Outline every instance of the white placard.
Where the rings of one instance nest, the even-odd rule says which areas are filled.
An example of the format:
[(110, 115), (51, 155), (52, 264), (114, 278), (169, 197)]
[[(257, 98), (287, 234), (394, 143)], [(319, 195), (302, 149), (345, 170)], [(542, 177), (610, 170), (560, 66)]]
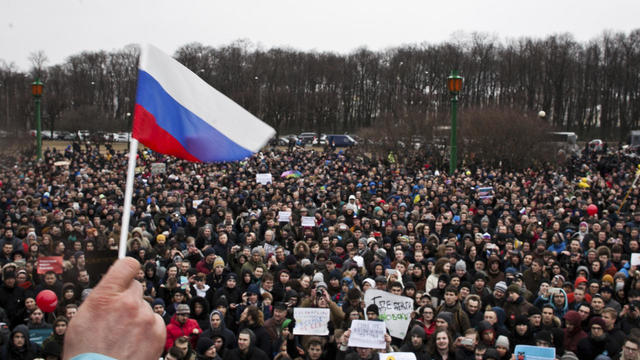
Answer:
[(409, 324), (410, 324), (414, 301), (411, 298), (392, 294), (388, 292), (376, 289), (368, 289), (364, 296), (365, 304), (365, 308), (372, 304), (377, 304), (379, 311), (379, 319), (383, 320), (391, 336), (397, 338), (404, 339), (406, 335)]
[(386, 349), (386, 343), (384, 338), (385, 330), (385, 326), (384, 322), (379, 321), (357, 320), (353, 320), (351, 324), (351, 333), (349, 337), (348, 346), (351, 347), (372, 348), (377, 349)]
[(632, 253), (631, 256), (630, 262), (632, 267), (633, 266), (640, 265), (640, 253)]
[(315, 227), (315, 218), (312, 216), (304, 216), (302, 217), (301, 218), (301, 225), (304, 227)]
[(389, 353), (379, 353), (379, 360), (416, 360), (416, 357), (414, 353), (410, 352), (391, 352)]
[(198, 207), (204, 200), (193, 200), (192, 203), (194, 209)]
[(365, 267), (364, 266), (364, 258), (362, 256), (358, 255), (357, 255), (353, 257), (353, 258), (359, 268)]
[(295, 326), (293, 330), (293, 335), (314, 335), (323, 336), (329, 334), (328, 325), (330, 318), (330, 309), (326, 308), (301, 308), (295, 307), (294, 312)]
[(265, 185), (271, 183), (272, 183), (272, 175), (269, 173), (258, 173), (260, 174), (256, 174), (256, 182), (260, 184)]
[(291, 212), (289, 211), (279, 211), (278, 216), (278, 221), (281, 222), (289, 222), (290, 216), (291, 216)]
[(164, 163), (152, 163), (151, 166), (151, 171), (152, 175), (162, 174), (166, 172), (166, 164)]

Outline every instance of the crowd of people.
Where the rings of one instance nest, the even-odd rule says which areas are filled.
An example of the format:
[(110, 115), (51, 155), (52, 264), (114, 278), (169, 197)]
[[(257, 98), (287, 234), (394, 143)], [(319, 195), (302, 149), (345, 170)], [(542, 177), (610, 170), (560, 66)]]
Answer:
[[(242, 162), (217, 164), (191, 163), (144, 150), (138, 152), (127, 255), (140, 263), (137, 276), (146, 303), (166, 324), (165, 359), (319, 359), (374, 360), (380, 352), (413, 352), (417, 359), (512, 359), (516, 344), (554, 347), (558, 359), (639, 359), (640, 338), (640, 274), (633, 254), (640, 253), (640, 190), (633, 186), (637, 167), (620, 149), (597, 153), (586, 151), (563, 162), (534, 169), (514, 170), (466, 164), (450, 176), (418, 152), (383, 157), (357, 151), (318, 151), (296, 147), (289, 149), (269, 148)], [(99, 279), (87, 269), (95, 254), (118, 250), (128, 153), (76, 143), (63, 150), (46, 150), (42, 162), (7, 156), (0, 161), (0, 264), (3, 270), (0, 291), (0, 359), (63, 358), (66, 329)], [(352, 320), (380, 321), (380, 308), (364, 302), (364, 294), (371, 287), (413, 299), (414, 307), (405, 339), (385, 336), (386, 350), (348, 347)], [(330, 308), (329, 336), (293, 335), (295, 307)], [(59, 301), (55, 312), (44, 313), (35, 300), (42, 290), (54, 291)], [(61, 270), (38, 271), (41, 257), (63, 257)], [(29, 337), (33, 329), (52, 329), (41, 345)], [(272, 174), (271, 183), (257, 183), (256, 174)], [(301, 221), (313, 216), (313, 227)]]

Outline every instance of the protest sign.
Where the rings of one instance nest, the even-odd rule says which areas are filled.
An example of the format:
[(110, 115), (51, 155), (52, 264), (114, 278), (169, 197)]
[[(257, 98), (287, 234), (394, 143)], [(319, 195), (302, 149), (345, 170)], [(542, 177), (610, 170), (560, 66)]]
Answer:
[(479, 187), (481, 188), (477, 188), (477, 193), (479, 198), (482, 199), (492, 198), (493, 196), (493, 187)]
[(63, 256), (39, 256), (37, 263), (37, 273), (40, 275), (44, 274), (49, 271), (53, 271), (57, 274), (63, 274)]
[(391, 336), (402, 339), (405, 337), (411, 318), (411, 313), (413, 310), (413, 302), (412, 298), (392, 294), (385, 291), (374, 289), (369, 289), (365, 294), (365, 308), (372, 304), (376, 304), (379, 309), (379, 319), (384, 321)]
[(389, 353), (379, 353), (379, 360), (416, 360), (416, 357), (414, 353), (410, 352), (391, 352)]
[(301, 225), (304, 227), (315, 227), (315, 218), (312, 216), (302, 216), (301, 219)]
[(290, 216), (291, 216), (291, 212), (289, 211), (279, 211), (278, 216), (278, 221), (281, 222), (289, 222)]
[(351, 333), (349, 337), (348, 346), (355, 347), (381, 349), (385, 349), (386, 345), (384, 337), (385, 331), (385, 326), (383, 322), (379, 321), (353, 320), (351, 324)]
[(295, 326), (293, 330), (293, 335), (314, 335), (323, 336), (329, 334), (328, 325), (330, 318), (330, 309), (326, 308), (294, 308), (294, 312)]
[(29, 340), (34, 343), (37, 343), (38, 345), (42, 345), (43, 341), (48, 337), (50, 336), (53, 331), (54, 330), (50, 328), (48, 329), (30, 329), (29, 332)]
[(194, 209), (197, 209), (200, 204), (202, 204), (204, 200), (200, 199), (201, 200), (194, 200), (192, 201), (192, 205)]
[(640, 265), (640, 253), (633, 253), (631, 254), (631, 258), (630, 260), (631, 266), (635, 266)]
[(555, 348), (551, 347), (543, 347), (524, 345), (516, 345), (514, 352), (515, 358), (517, 360), (555, 360)]
[(269, 173), (258, 173), (260, 174), (256, 174), (256, 182), (260, 184), (265, 185), (271, 183), (272, 183), (272, 175)]
[(156, 175), (165, 173), (166, 171), (166, 164), (164, 163), (152, 163), (151, 166), (151, 171), (152, 175)]

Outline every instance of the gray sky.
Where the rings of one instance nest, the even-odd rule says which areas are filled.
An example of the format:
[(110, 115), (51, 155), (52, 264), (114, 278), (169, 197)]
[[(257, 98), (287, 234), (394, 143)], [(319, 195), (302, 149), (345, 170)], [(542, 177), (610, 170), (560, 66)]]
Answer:
[(123, 48), (126, 44), (148, 42), (171, 54), (180, 46), (192, 42), (215, 46), (227, 44), (238, 39), (246, 39), (265, 48), (286, 46), (302, 50), (332, 51), (345, 53), (362, 46), (377, 50), (409, 43), (437, 43), (452, 39), (453, 34), (481, 32), (496, 36), (503, 41), (524, 36), (543, 37), (552, 34), (569, 32), (580, 42), (596, 38), (605, 30), (628, 32), (639, 27), (640, 1), (604, 0), (464, 0), (450, 1), (408, 0), (329, 0), (318, 1), (296, 0), (90, 0), (0, 0), (0, 60), (17, 65), (20, 70), (29, 70), (29, 53), (43, 49), (49, 59), (47, 65), (62, 63), (68, 56), (87, 50), (113, 50)]

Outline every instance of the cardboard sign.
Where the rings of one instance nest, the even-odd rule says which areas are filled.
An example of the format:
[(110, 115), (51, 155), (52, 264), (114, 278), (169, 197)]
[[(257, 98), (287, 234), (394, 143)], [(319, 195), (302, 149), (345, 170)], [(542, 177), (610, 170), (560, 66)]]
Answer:
[(162, 163), (152, 163), (151, 166), (151, 171), (152, 175), (156, 175), (165, 173), (166, 171), (166, 164)]
[(404, 339), (406, 335), (409, 324), (411, 320), (411, 314), (413, 310), (413, 299), (406, 297), (392, 294), (388, 292), (376, 289), (368, 289), (364, 296), (365, 304), (365, 308), (372, 304), (376, 304), (379, 309), (379, 319), (383, 320), (391, 336), (397, 338)]
[(49, 271), (53, 271), (57, 274), (63, 274), (63, 256), (39, 256), (37, 263), (37, 273), (40, 275), (44, 274)]
[(416, 360), (416, 357), (414, 353), (410, 352), (391, 352), (389, 353), (379, 353), (379, 360)]
[(85, 254), (86, 268), (89, 274), (91, 283), (94, 284), (98, 282), (101, 278), (107, 271), (112, 264), (117, 260), (118, 252), (117, 250), (101, 250), (99, 251), (95, 251), (89, 252)]
[(380, 349), (386, 349), (386, 343), (384, 338), (385, 332), (385, 326), (384, 322), (378, 321), (357, 320), (353, 320), (350, 328), (351, 334), (349, 337), (348, 346), (353, 347)]
[(295, 326), (293, 330), (293, 335), (315, 335), (322, 336), (330, 334), (327, 326), (330, 319), (330, 309), (326, 308), (294, 308), (294, 312)]
[(291, 212), (289, 211), (280, 211), (278, 214), (278, 222), (286, 222), (288, 223), (291, 216)]
[(272, 175), (269, 173), (258, 173), (260, 174), (256, 174), (256, 182), (260, 184), (264, 185), (272, 183)]
[(541, 347), (525, 345), (516, 345), (514, 350), (515, 360), (555, 360), (555, 347)]
[(315, 227), (315, 217), (311, 216), (302, 216), (301, 219), (301, 223), (302, 227)]
[(630, 260), (631, 266), (635, 266), (640, 265), (640, 253), (633, 253), (631, 254), (631, 258)]

